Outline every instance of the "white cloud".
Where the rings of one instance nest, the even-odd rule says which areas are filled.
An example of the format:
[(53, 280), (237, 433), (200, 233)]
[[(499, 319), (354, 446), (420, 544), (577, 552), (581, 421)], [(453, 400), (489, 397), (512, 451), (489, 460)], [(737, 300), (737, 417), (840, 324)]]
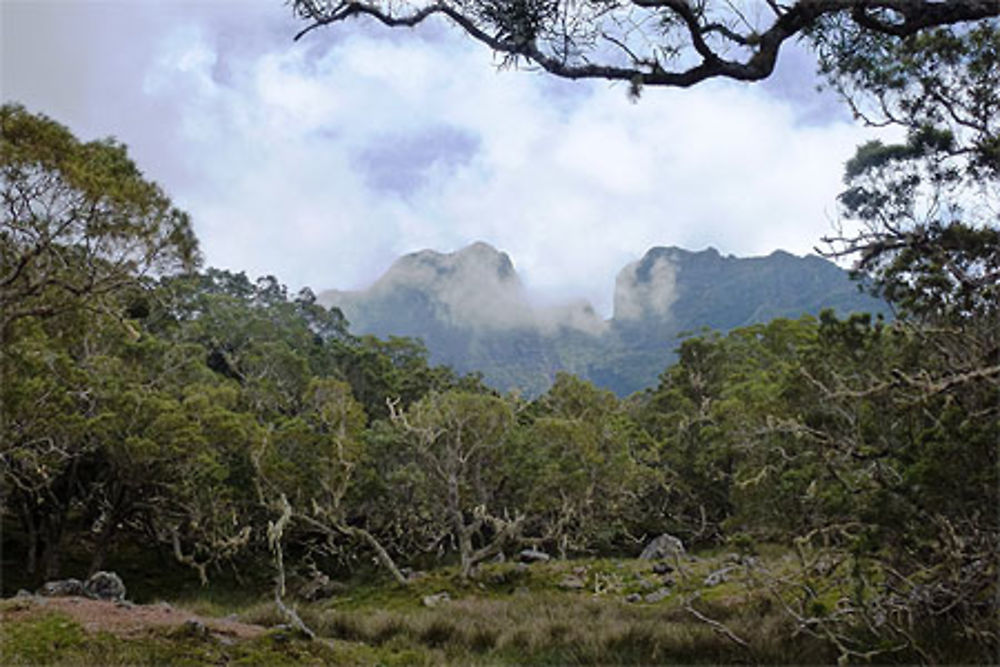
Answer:
[[(287, 8), (269, 1), (237, 14), (210, 4), (132, 6), (116, 15), (115, 29), (126, 35), (130, 19), (142, 26), (115, 56), (132, 63), (118, 85), (122, 95), (90, 98), (78, 118), (59, 118), (72, 126), (102, 115), (123, 127), (107, 129), (135, 147), (142, 164), (193, 217), (209, 263), (254, 274), (273, 273), (293, 287), (358, 288), (375, 279), (397, 255), (429, 246), (446, 252), (482, 239), (509, 253), (529, 290), (554, 298), (588, 298), (602, 314), (610, 314), (616, 272), (654, 245), (715, 246), (725, 254), (765, 254), (777, 248), (806, 253), (828, 229), (827, 217), (839, 188), (841, 165), (866, 134), (833, 114), (822, 114), (786, 80), (770, 88), (715, 83), (686, 90), (646, 90), (639, 104), (630, 104), (624, 88), (598, 83), (564, 83), (526, 72), (496, 72), (488, 52), (440, 25), (408, 33), (376, 29), (359, 22), (314, 32), (295, 45)], [(115, 76), (106, 54), (94, 62), (90, 77)], [(43, 112), (55, 86), (24, 99)], [(68, 62), (52, 62), (50, 77), (80, 69)], [(428, 149), (426, 136), (461, 137)], [(151, 115), (130, 118), (121, 110), (136, 106)], [(62, 38), (84, 40), (67, 27)], [(72, 116), (73, 104), (58, 102)]]

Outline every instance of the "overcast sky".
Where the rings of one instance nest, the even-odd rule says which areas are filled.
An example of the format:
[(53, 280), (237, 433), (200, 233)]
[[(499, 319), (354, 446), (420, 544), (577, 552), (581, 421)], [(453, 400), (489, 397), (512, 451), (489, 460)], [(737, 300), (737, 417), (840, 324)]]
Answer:
[(136, 0), (115, 2), (2, 0), (2, 97), (65, 123), (82, 139), (114, 136), (127, 144), (139, 167), (192, 216), (208, 264), (258, 275), (273, 274), (292, 287), (352, 289), (367, 286), (400, 254), (425, 248), (450, 251), (481, 239), (509, 253), (528, 290), (549, 300), (588, 298), (602, 314), (609, 315), (616, 271), (657, 244), (698, 250), (712, 245), (724, 254), (761, 255), (779, 248), (807, 254), (831, 228), (843, 163), (872, 131), (855, 126), (834, 98), (816, 94), (809, 54), (790, 50), (766, 86), (717, 82), (687, 90), (647, 89), (637, 104), (629, 102), (624, 85), (561, 82), (535, 72), (497, 71), (491, 53), (442, 23), (415, 31), (390, 31), (359, 21), (313, 32), (296, 44), (291, 40), (299, 26), (282, 0), (226, 1)]

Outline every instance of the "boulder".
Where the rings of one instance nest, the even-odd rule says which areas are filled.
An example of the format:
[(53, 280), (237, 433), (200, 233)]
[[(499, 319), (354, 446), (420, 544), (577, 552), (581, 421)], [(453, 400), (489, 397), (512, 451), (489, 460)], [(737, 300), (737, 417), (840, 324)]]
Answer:
[(640, 578), (638, 581), (638, 586), (641, 590), (646, 591), (650, 591), (657, 588), (657, 583), (648, 579), (644, 578)]
[(99, 571), (89, 577), (84, 585), (84, 591), (87, 596), (94, 599), (103, 600), (120, 601), (125, 599), (126, 589), (120, 577), (115, 572)]
[(338, 594), (345, 592), (347, 588), (343, 583), (332, 580), (329, 576), (323, 573), (318, 572), (301, 584), (298, 591), (299, 596), (308, 601), (316, 601), (330, 598)]
[(669, 574), (674, 571), (674, 567), (668, 563), (664, 562), (658, 562), (653, 565), (652, 570), (655, 574), (664, 575)]
[(727, 581), (729, 573), (736, 568), (731, 566), (732, 567), (726, 567), (715, 571), (709, 574), (703, 581), (703, 586), (710, 587), (716, 586)]
[(531, 548), (522, 550), (519, 554), (519, 560), (524, 563), (545, 562), (549, 561), (552, 557), (550, 555), (542, 551)]
[(202, 622), (196, 619), (189, 619), (180, 626), (176, 632), (178, 636), (194, 638), (207, 638), (210, 634), (209, 628)]
[(71, 578), (70, 579), (49, 581), (43, 584), (38, 593), (43, 596), (51, 597), (82, 596), (86, 595), (84, 583), (77, 579)]
[(681, 540), (670, 534), (664, 533), (651, 541), (644, 549), (638, 558), (645, 560), (659, 560), (678, 557), (685, 555), (685, 549)]
[(669, 588), (665, 587), (662, 587), (657, 590), (644, 596), (644, 601), (648, 603), (656, 603), (661, 601), (669, 596), (671, 592)]
[(427, 595), (422, 598), (422, 604), (427, 607), (432, 608), (451, 600), (449, 592), (440, 592), (432, 595)]

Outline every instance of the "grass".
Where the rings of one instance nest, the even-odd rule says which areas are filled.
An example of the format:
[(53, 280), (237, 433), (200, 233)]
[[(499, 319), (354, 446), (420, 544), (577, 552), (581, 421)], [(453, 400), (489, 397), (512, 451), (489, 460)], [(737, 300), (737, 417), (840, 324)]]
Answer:
[(211, 637), (194, 636), (181, 630), (157, 630), (140, 637), (123, 639), (104, 632), (89, 635), (77, 623), (58, 613), (47, 612), (13, 623), (4, 623), (0, 631), (0, 662), (7, 667), (50, 664), (112, 667), (131, 665), (236, 665), (433, 664), (433, 656), (418, 649), (398, 650), (388, 649), (380, 650), (355, 642), (307, 641), (291, 637), (286, 632), (274, 631), (258, 638), (237, 642), (230, 642)]
[[(288, 631), (276, 630), (258, 639), (227, 643), (221, 640), (160, 631), (127, 641), (107, 634), (88, 635), (69, 619), (51, 614), (7, 624), (0, 631), (0, 660), (4, 665), (51, 664), (427, 664), (495, 665), (500, 664), (812, 664), (836, 662), (837, 654), (829, 644), (797, 631), (776, 597), (755, 583), (752, 571), (736, 566), (723, 584), (705, 586), (707, 575), (733, 563), (728, 553), (713, 553), (679, 562), (670, 594), (657, 602), (627, 602), (628, 595), (644, 596), (665, 584), (649, 562), (626, 559), (559, 561), (525, 566), (509, 563), (483, 565), (472, 580), (463, 580), (455, 568), (441, 568), (425, 573), (406, 588), (388, 580), (356, 584), (337, 597), (310, 603), (289, 601), (319, 638), (311, 643), (291, 636)], [(169, 600), (172, 604), (204, 616), (236, 615), (239, 620), (274, 628), (284, 622), (273, 603), (263, 595), (225, 586), (193, 592), (181, 591)], [(844, 591), (841, 576), (815, 579), (815, 604), (832, 609)], [(787, 551), (761, 555), (761, 562), (775, 578), (792, 572), (797, 565)], [(429, 608), (422, 603), (423, 597), (447, 591), (450, 600)], [(563, 585), (570, 575), (583, 584), (582, 588)], [(781, 595), (802, 595), (791, 589)]]

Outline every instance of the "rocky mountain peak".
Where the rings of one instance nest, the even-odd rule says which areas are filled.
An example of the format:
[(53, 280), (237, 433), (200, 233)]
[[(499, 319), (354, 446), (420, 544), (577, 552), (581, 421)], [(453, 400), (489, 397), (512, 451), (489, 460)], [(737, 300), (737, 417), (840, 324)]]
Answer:
[(397, 260), (373, 287), (404, 285), (425, 289), (434, 292), (449, 287), (451, 283), (462, 282), (470, 283), (490, 294), (497, 291), (520, 291), (521, 285), (520, 280), (508, 255), (483, 242), (477, 242), (451, 253), (444, 253), (427, 249), (405, 255)]

